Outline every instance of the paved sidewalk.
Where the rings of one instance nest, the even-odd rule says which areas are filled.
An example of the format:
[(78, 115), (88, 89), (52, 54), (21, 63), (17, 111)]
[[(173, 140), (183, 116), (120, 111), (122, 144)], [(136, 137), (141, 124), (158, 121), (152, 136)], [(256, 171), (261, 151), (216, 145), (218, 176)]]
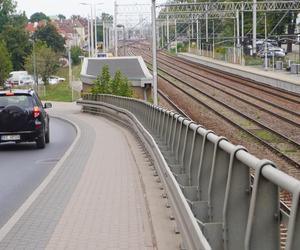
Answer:
[(134, 249), (179, 249), (179, 236), (174, 233), (174, 226), (168, 217), (170, 212), (164, 205), (160, 189), (151, 172), (151, 168), (147, 154), (143, 153), (143, 148), (132, 134), (124, 128), (102, 117), (80, 113), (80, 107), (74, 104), (60, 103), (54, 103), (54, 107), (51, 113), (69, 119), (78, 126), (80, 133), (71, 149), (32, 195), (0, 231), (0, 249)]

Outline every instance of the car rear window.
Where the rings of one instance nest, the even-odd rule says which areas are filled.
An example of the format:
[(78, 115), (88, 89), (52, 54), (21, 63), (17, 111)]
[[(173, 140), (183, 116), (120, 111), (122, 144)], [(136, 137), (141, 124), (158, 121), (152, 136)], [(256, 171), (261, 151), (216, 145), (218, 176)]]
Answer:
[(33, 106), (33, 101), (31, 96), (27, 95), (14, 95), (10, 96), (4, 95), (0, 95), (0, 108), (4, 108), (9, 105), (14, 105), (19, 106), (23, 108), (32, 108)]

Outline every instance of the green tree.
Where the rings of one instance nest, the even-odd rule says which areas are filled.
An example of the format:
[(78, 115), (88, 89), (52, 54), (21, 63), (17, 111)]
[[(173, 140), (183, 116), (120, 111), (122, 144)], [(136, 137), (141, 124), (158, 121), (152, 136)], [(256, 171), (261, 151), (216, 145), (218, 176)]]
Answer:
[(132, 97), (133, 93), (133, 91), (131, 87), (129, 85), (129, 81), (127, 77), (125, 75), (121, 74), (121, 81), (119, 87), (119, 91), (118, 95), (123, 96)]
[(11, 15), (15, 13), (16, 9), (16, 2), (11, 0), (1, 0), (0, 3), (0, 31), (2, 31), (4, 26), (9, 22)]
[(94, 85), (92, 88), (92, 93), (98, 93), (107, 94), (111, 94), (111, 78), (108, 65), (104, 65), (101, 72), (97, 77), (96, 82), (95, 80)]
[(37, 12), (33, 14), (32, 14), (29, 20), (29, 21), (33, 23), (34, 22), (38, 22), (42, 20), (46, 20), (49, 21), (50, 19), (47, 15), (42, 12)]
[(5, 80), (6, 80), (9, 74), (12, 70), (12, 64), (10, 60), (9, 54), (4, 42), (2, 41), (0, 41), (0, 85), (3, 85)]
[[(56, 52), (54, 51), (44, 43), (40, 41), (35, 44), (35, 50), (32, 52), (35, 52), (36, 64), (36, 71), (37, 75), (41, 75), (43, 81), (47, 84), (48, 82), (48, 78), (52, 75), (56, 73), (59, 67), (58, 60), (59, 58)], [(28, 72), (33, 73), (34, 69), (33, 68), (34, 62), (33, 57), (34, 59), (34, 54), (32, 53), (26, 58), (25, 63), (25, 67)]]
[(59, 20), (65, 20), (66, 18), (63, 14), (59, 14), (58, 16)]
[(38, 28), (36, 32), (35, 33), (35, 37), (40, 40), (46, 43), (48, 47), (52, 48), (55, 52), (64, 52), (65, 50), (65, 46), (64, 48), (65, 41), (63, 37), (58, 33), (56, 28), (55, 26), (51, 24), (47, 24), (46, 26)]
[(25, 59), (31, 52), (31, 46), (28, 33), (23, 29), (25, 28), (17, 25), (6, 25), (3, 30), (3, 31), (0, 36), (2, 40), (6, 41), (8, 51), (10, 55), (14, 70), (19, 70), (24, 69), (24, 65)]
[(72, 64), (77, 65), (81, 62), (81, 59), (78, 57), (83, 54), (83, 53), (82, 49), (78, 46), (74, 46), (72, 47), (71, 48), (71, 54)]
[(109, 68), (106, 64), (105, 66), (103, 66), (101, 74), (98, 75), (96, 79), (92, 88), (92, 93), (97, 94), (99, 93), (104, 94), (111, 94), (121, 96), (125, 96), (130, 97), (133, 95), (133, 91), (129, 84), (128, 78), (124, 75), (122, 73), (120, 70), (117, 70), (112, 80), (109, 72)]

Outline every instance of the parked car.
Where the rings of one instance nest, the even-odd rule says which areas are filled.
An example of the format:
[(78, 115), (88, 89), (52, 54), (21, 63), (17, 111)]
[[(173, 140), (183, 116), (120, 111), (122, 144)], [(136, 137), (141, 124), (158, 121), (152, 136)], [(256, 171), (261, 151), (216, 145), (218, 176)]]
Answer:
[(48, 79), (48, 83), (51, 84), (57, 84), (61, 82), (64, 82), (66, 79), (62, 77), (56, 76), (50, 76)]
[[(273, 56), (275, 57), (282, 58), (286, 56), (286, 54), (285, 50), (279, 47), (271, 46), (267, 48), (267, 57), (273, 57)], [(259, 56), (263, 58), (264, 56), (265, 58), (265, 51), (263, 47), (258, 53)]]
[(53, 104), (49, 103), (42, 104), (37, 95), (33, 90), (13, 90), (11, 89), (7, 91), (0, 91), (0, 143), (13, 142), (17, 143), (24, 142), (36, 142), (37, 148), (44, 148), (46, 144), (50, 142), (49, 117), (45, 110), (47, 108), (51, 108)]
[(9, 77), (6, 81), (6, 84), (13, 86), (14, 85), (19, 85), (20, 79), (25, 76), (28, 76), (28, 72), (26, 71), (13, 71), (9, 73)]
[(32, 85), (34, 84), (34, 80), (33, 76), (29, 75), (22, 75), (24, 76), (20, 76), (19, 81), (19, 85)]

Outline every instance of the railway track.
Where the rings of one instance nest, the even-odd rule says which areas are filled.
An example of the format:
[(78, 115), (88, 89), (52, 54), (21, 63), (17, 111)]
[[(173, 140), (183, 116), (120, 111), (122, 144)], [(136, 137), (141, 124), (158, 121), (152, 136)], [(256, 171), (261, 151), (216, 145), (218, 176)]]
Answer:
[[(292, 140), (286, 136), (272, 129), (258, 121), (246, 115), (240, 111), (224, 102), (208, 94), (194, 86), (185, 82), (181, 79), (173, 75), (169, 77), (167, 70), (160, 69), (158, 73), (160, 77), (177, 89), (185, 94), (195, 101), (200, 103), (208, 109), (225, 120), (244, 132), (253, 137), (271, 150), (290, 164), (299, 168), (300, 144), (297, 142)], [(257, 135), (258, 132), (265, 136), (266, 134), (273, 139), (273, 143)], [(197, 93), (201, 93), (202, 99), (195, 97)], [(149, 61), (150, 57), (148, 54), (146, 57), (144, 53), (144, 55), (146, 61)], [(285, 149), (289, 154), (284, 152), (277, 147), (280, 145), (281, 149)], [(186, 86), (194, 91), (192, 92), (187, 90)], [(181, 87), (177, 85), (181, 82)], [(228, 108), (224, 112), (224, 107)], [(293, 124), (298, 126), (300, 124)], [(238, 118), (240, 117), (244, 119)]]

